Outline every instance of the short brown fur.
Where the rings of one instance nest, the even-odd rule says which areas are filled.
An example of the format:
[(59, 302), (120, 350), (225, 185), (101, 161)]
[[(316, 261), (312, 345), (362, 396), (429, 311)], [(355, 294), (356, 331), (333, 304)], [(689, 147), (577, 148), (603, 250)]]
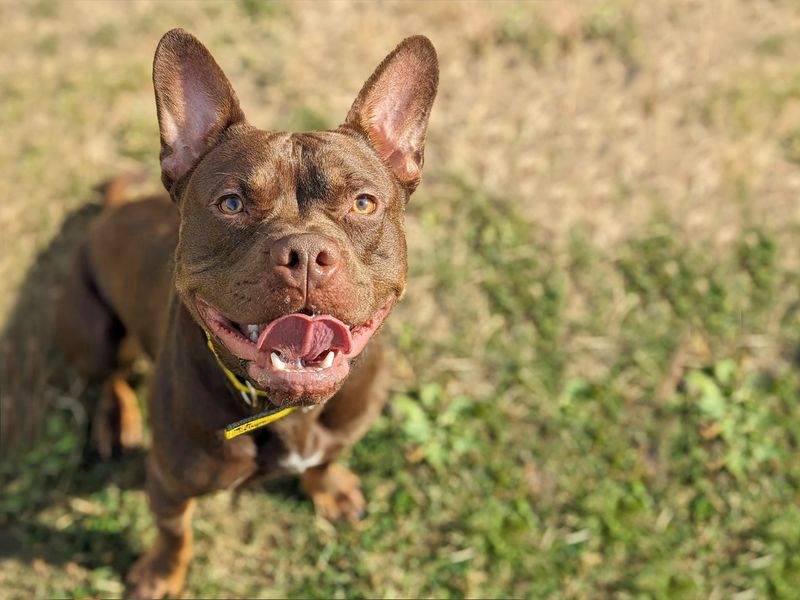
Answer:
[[(386, 401), (387, 375), (379, 340), (373, 340), (353, 363), (349, 376), (329, 389), (298, 392), (272, 389), (250, 375), (242, 361), (212, 334), (221, 361), (240, 378), (269, 391), (272, 404), (313, 406), (309, 412), (297, 411), (268, 427), (226, 442), (220, 433), (225, 426), (253, 413), (229, 383), (206, 344), (207, 323), (198, 308), (200, 300), (210, 303), (237, 323), (265, 323), (294, 312), (325, 314), (352, 325), (365, 323), (384, 305), (392, 306), (404, 293), (407, 264), (403, 220), (405, 204), (420, 180), (427, 123), (437, 86), (438, 68), (435, 51), (427, 39), (419, 36), (405, 40), (384, 60), (359, 94), (342, 126), (334, 131), (294, 134), (262, 131), (247, 123), (229, 81), (203, 45), (184, 30), (172, 30), (163, 37), (156, 52), (153, 75), (161, 137), (162, 179), (170, 197), (123, 203), (120, 184), (109, 186), (109, 206), (91, 227), (64, 288), (57, 312), (57, 335), (62, 346), (86, 377), (104, 382), (104, 393), (95, 413), (93, 438), (101, 455), (110, 456), (140, 441), (140, 416), (125, 379), (130, 358), (120, 347), (130, 339), (156, 362), (147, 404), (152, 440), (147, 462), (147, 491), (158, 530), (156, 541), (129, 572), (129, 595), (145, 599), (181, 593), (191, 553), (191, 509), (196, 496), (239, 485), (254, 476), (300, 471), (301, 486), (326, 518), (358, 519), (365, 505), (357, 476), (332, 461), (363, 435)], [(317, 252), (317, 263), (303, 263), (303, 272), (280, 257), (287, 247), (293, 252)], [(354, 197), (365, 193), (377, 200), (377, 209), (369, 217), (351, 212)], [(234, 215), (222, 214), (219, 200), (232, 192), (243, 200), (244, 210)]]

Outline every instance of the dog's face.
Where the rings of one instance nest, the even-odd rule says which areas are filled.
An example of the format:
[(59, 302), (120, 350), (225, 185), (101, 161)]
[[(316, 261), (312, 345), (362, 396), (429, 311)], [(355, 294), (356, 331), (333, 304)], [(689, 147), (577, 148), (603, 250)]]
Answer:
[(300, 134), (269, 133), (252, 129), (240, 132), (216, 147), (199, 163), (182, 196), (182, 228), (177, 252), (176, 284), (186, 304), (197, 311), (202, 322), (232, 355), (245, 362), (244, 370), (254, 383), (280, 401), (324, 401), (342, 384), (350, 365), (405, 289), (406, 253), (402, 219), (406, 196), (376, 155), (358, 137), (336, 132)]
[(311, 404), (325, 401), (342, 386), (352, 363), (384, 320), (405, 289), (406, 251), (403, 221), (405, 205), (419, 181), (428, 118), (439, 78), (435, 52), (427, 38), (407, 38), (387, 57), (363, 87), (343, 125), (333, 132), (281, 133), (258, 130), (246, 122), (230, 84), (207, 50), (188, 33), (175, 29), (163, 37), (154, 60), (154, 81), (162, 142), (162, 179), (182, 212), (180, 236), (176, 254), (176, 285), (179, 295), (198, 323), (212, 336), (225, 364), (268, 393), (275, 404)]

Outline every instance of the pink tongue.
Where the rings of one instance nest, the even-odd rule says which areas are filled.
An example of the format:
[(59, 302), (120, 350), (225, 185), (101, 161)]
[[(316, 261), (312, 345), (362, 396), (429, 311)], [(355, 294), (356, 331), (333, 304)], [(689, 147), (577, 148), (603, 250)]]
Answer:
[(258, 350), (264, 352), (279, 351), (283, 359), (296, 359), (313, 360), (328, 350), (337, 350), (346, 355), (352, 349), (352, 336), (346, 325), (332, 316), (324, 315), (312, 317), (302, 314), (290, 314), (272, 321), (261, 334), (257, 343)]

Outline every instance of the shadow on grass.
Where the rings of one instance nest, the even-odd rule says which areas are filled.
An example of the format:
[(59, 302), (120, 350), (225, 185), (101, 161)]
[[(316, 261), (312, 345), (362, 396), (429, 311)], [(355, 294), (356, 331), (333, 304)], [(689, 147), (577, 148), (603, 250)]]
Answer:
[[(0, 559), (12, 557), (27, 562), (39, 559), (58, 566), (73, 562), (89, 570), (101, 567), (111, 567), (123, 577), (138, 553), (129, 543), (130, 536), (124, 527), (109, 527), (109, 520), (114, 521), (118, 515), (111, 514), (104, 518), (73, 518), (71, 508), (77, 499), (88, 497), (110, 487), (121, 489), (142, 489), (144, 484), (144, 449), (139, 449), (112, 460), (91, 459), (83, 462), (74, 470), (72, 479), (61, 488), (46, 490), (43, 496), (35, 497), (40, 490), (31, 490), (34, 504), (22, 510), (15, 519), (12, 515), (0, 515), (0, 519), (12, 516), (0, 531)], [(39, 517), (42, 513), (55, 507), (66, 507), (67, 513), (46, 526)]]
[(54, 304), (75, 252), (90, 222), (101, 210), (100, 204), (87, 204), (76, 211), (65, 220), (60, 231), (37, 257), (18, 291), (17, 300), (7, 319), (5, 328), (0, 335), (0, 372), (2, 384), (0, 391), (0, 450), (3, 460), (28, 448), (38, 439), (47, 411), (75, 385), (76, 377), (55, 345), (53, 331)]
[[(127, 543), (126, 534), (119, 532), (111, 532), (77, 526), (68, 526), (61, 530), (39, 523), (31, 523), (21, 531), (14, 528), (8, 531), (0, 531), (0, 560), (5, 558), (2, 553), (4, 544), (9, 547), (11, 556), (29, 563), (38, 560), (62, 567), (70, 563), (75, 563), (88, 570), (92, 570), (103, 567), (110, 568), (123, 579), (127, 571), (134, 562), (138, 555)], [(26, 548), (23, 538), (38, 540), (33, 548)]]
[[(70, 518), (70, 503), (111, 486), (126, 489), (142, 488), (144, 481), (144, 451), (137, 451), (112, 461), (97, 461), (84, 451), (87, 427), (86, 406), (96, 399), (98, 389), (83, 384), (56, 346), (53, 337), (54, 304), (76, 250), (90, 222), (102, 210), (99, 202), (85, 205), (67, 217), (59, 232), (39, 254), (18, 291), (18, 296), (0, 336), (0, 490), (0, 559), (13, 557), (25, 561), (40, 559), (58, 565), (75, 562), (89, 569), (104, 566), (123, 572), (135, 558), (135, 552), (129, 547), (124, 530), (105, 526), (101, 520)], [(59, 511), (65, 508), (67, 513), (51, 525), (44, 525), (39, 517), (46, 511)]]

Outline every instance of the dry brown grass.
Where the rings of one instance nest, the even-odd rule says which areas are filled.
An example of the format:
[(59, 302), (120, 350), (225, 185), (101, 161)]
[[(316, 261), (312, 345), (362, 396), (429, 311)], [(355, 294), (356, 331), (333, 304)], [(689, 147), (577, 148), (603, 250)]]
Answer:
[[(785, 59), (799, 44), (791, 35), (800, 28), (800, 18), (787, 2), (718, 2), (454, 3), (442, 2), (405, 4), (352, 2), (298, 4), (288, 18), (252, 17), (219, 4), (128, 2), (41, 2), (24, 7), (3, 6), (2, 65), (4, 142), (0, 156), (6, 171), (0, 184), (3, 197), (25, 199), (2, 204), (0, 219), (14, 247), (5, 249), (0, 275), (10, 293), (3, 295), (0, 314), (7, 315), (16, 289), (37, 252), (53, 236), (65, 214), (86, 200), (88, 188), (113, 172), (138, 167), (140, 158), (154, 171), (152, 141), (155, 130), (149, 68), (151, 51), (163, 31), (176, 23), (192, 30), (212, 48), (235, 82), (251, 120), (265, 127), (290, 127), (299, 105), (310, 108), (330, 124), (337, 123), (373, 63), (401, 37), (423, 31), (435, 40), (442, 62), (442, 84), (431, 128), (427, 194), (433, 198), (443, 174), (459, 173), (506, 197), (516, 199), (530, 220), (560, 235), (576, 224), (587, 224), (597, 242), (611, 245), (659, 213), (669, 213), (696, 234), (729, 240), (741, 222), (755, 219), (783, 223), (798, 216), (799, 173), (785, 160), (779, 141), (794, 129), (800, 109), (789, 101), (798, 93), (793, 61)], [(606, 23), (607, 35), (586, 33), (594, 22)], [(616, 28), (631, 39), (609, 42)], [(621, 45), (630, 46), (626, 60), (618, 60)], [(770, 53), (770, 42), (781, 51)]]
[[(421, 31), (433, 38), (441, 55), (442, 84), (431, 128), (426, 196), (434, 198), (453, 172), (518, 203), (527, 219), (559, 237), (576, 225), (585, 225), (596, 243), (611, 246), (659, 215), (669, 215), (694, 234), (723, 242), (732, 239), (743, 222), (787, 223), (797, 221), (800, 174), (786, 159), (779, 140), (794, 131), (800, 109), (792, 101), (800, 92), (789, 53), (798, 51), (792, 33), (800, 28), (800, 16), (786, 2), (719, 2), (454, 3), (442, 2), (406, 4), (351, 2), (278, 6), (254, 18), (221, 4), (126, 2), (41, 2), (22, 8), (3, 5), (0, 76), (5, 100), (1, 115), (4, 140), (0, 156), (6, 172), (0, 183), (2, 197), (19, 199), (0, 206), (0, 220), (8, 239), (0, 269), (6, 292), (0, 300), (0, 316), (7, 316), (18, 288), (37, 252), (49, 242), (67, 213), (87, 200), (89, 188), (111, 174), (145, 165), (156, 172), (152, 142), (155, 132), (148, 62), (154, 46), (164, 29), (180, 23), (209, 44), (234, 81), (253, 123), (282, 128), (297, 124), (298, 107), (308, 108), (330, 124), (337, 124), (371, 65), (400, 38)], [(270, 15), (289, 11), (289, 19)]]

